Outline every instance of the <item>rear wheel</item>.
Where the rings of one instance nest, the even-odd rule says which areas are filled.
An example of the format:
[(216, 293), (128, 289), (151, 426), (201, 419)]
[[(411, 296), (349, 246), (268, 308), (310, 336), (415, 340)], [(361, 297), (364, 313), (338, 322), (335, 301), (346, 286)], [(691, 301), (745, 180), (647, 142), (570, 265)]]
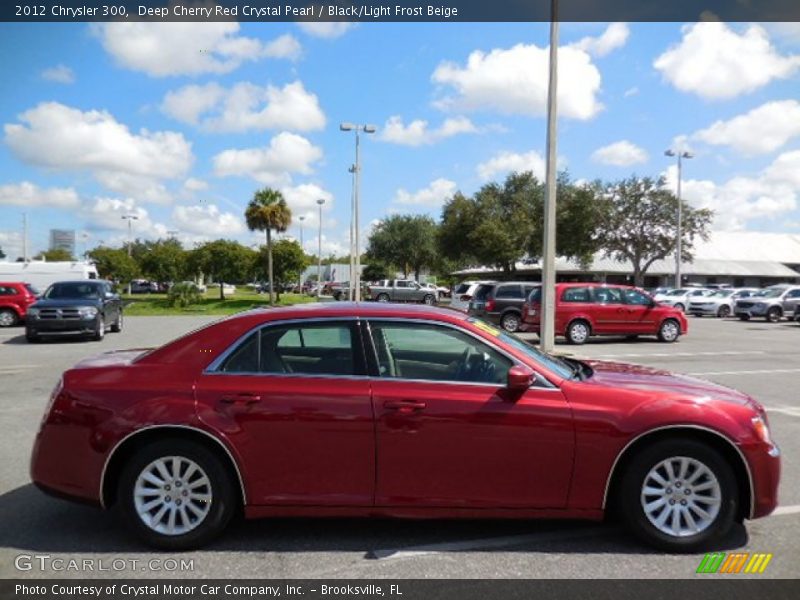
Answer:
[(569, 343), (577, 345), (584, 344), (588, 339), (591, 333), (590, 325), (585, 320), (575, 320), (569, 324), (566, 334), (567, 339)]
[(779, 322), (782, 316), (782, 310), (778, 307), (773, 307), (768, 310), (766, 317), (767, 321), (772, 322)]
[(233, 480), (224, 463), (205, 446), (187, 440), (166, 440), (149, 445), (137, 452), (125, 466), (121, 475), (118, 493), (122, 515), (133, 531), (149, 545), (168, 550), (185, 550), (201, 546), (221, 533), (235, 513), (236, 495)]
[(680, 327), (677, 321), (673, 319), (666, 319), (660, 326), (658, 332), (658, 339), (663, 342), (667, 343), (671, 343), (676, 341), (680, 335)]
[(18, 320), (17, 314), (13, 310), (9, 309), (0, 309), (0, 327), (10, 327), (16, 324)]
[(376, 300), (379, 302), (389, 302), (389, 295), (385, 293), (382, 293), (377, 296)]
[(746, 314), (741, 314), (740, 316), (739, 314), (739, 319), (743, 321), (748, 321), (750, 320), (750, 316)]
[(619, 489), (621, 513), (631, 531), (642, 540), (663, 550), (678, 552), (691, 552), (696, 551), (718, 540), (727, 533), (734, 521), (738, 508), (738, 488), (732, 467), (719, 452), (703, 443), (690, 440), (664, 440), (637, 452), (624, 473)]
[(730, 316), (731, 312), (731, 308), (726, 305), (724, 305), (719, 308), (717, 315), (721, 318), (726, 318)]
[(685, 305), (681, 303), (678, 303), (674, 305), (674, 308), (681, 311), (681, 312), (685, 312)]
[(101, 341), (104, 339), (105, 331), (105, 324), (104, 320), (102, 316), (98, 317), (95, 333), (93, 335), (93, 339), (96, 341)]
[(431, 294), (426, 294), (423, 299), (423, 303), (427, 305), (434, 305), (436, 301), (436, 300), (435, 296)]
[(519, 330), (520, 324), (520, 317), (515, 313), (511, 312), (504, 315), (501, 320), (501, 325), (505, 331), (513, 333)]

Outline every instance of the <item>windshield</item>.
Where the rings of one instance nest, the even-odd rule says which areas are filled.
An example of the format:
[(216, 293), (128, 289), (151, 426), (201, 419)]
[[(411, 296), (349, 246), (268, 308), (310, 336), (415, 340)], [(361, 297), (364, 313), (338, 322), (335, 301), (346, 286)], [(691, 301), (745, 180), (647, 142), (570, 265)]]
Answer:
[(454, 291), (455, 294), (463, 294), (467, 293), (467, 292), (472, 284), (473, 283), (467, 282), (463, 282), (459, 284), (458, 284)]
[(44, 297), (48, 299), (94, 299), (99, 298), (99, 286), (90, 283), (74, 282), (62, 283), (53, 284), (46, 292)]
[(763, 290), (763, 294), (758, 294), (764, 297), (769, 298), (773, 298), (780, 297), (785, 291), (786, 293), (787, 288), (771, 288), (766, 290)]
[(733, 290), (720, 290), (710, 294), (710, 297), (721, 298), (729, 297), (733, 292)]
[(672, 290), (666, 293), (667, 296), (680, 296), (686, 294), (686, 290), (682, 289), (675, 289), (677, 290)]

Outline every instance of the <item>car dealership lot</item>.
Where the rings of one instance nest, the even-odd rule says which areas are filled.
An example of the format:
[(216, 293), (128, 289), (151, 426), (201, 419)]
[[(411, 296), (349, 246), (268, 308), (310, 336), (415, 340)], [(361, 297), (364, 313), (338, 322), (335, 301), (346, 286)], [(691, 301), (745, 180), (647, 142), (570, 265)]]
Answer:
[[(0, 445), (5, 460), (0, 465), (0, 577), (111, 576), (98, 569), (123, 566), (128, 574), (149, 577), (469, 577), (692, 577), (702, 556), (660, 555), (641, 545), (614, 526), (594, 523), (469, 521), (329, 520), (283, 519), (241, 523), (207, 549), (174, 557), (192, 561), (193, 570), (169, 571), (173, 563), (147, 564), (148, 560), (172, 557), (141, 548), (111, 514), (45, 497), (28, 483), (27, 463), (33, 439), (49, 393), (61, 372), (82, 357), (113, 349), (154, 346), (216, 318), (203, 317), (131, 317), (122, 334), (109, 334), (103, 342), (60, 342), (26, 345), (21, 328), (0, 330)], [(635, 341), (595, 339), (583, 346), (558, 345), (558, 350), (582, 357), (635, 362), (703, 377), (751, 393), (768, 408), (773, 434), (783, 450), (783, 471), (779, 515), (748, 523), (747, 532), (738, 527), (723, 549), (775, 554), (764, 576), (798, 577), (800, 570), (796, 558), (800, 545), (800, 405), (797, 383), (800, 379), (800, 327), (796, 324), (690, 318), (690, 335), (673, 345), (645, 338)], [(14, 559), (21, 555), (44, 555), (61, 559), (90, 559), (95, 572), (55, 570), (51, 562), (43, 571), (35, 561), (30, 571), (17, 571)]]

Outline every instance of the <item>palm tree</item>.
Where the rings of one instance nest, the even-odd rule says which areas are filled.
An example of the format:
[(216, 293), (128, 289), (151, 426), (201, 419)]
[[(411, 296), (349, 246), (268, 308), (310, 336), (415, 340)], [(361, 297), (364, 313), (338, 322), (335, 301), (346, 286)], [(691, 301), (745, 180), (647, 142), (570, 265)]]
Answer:
[(269, 299), (271, 306), (274, 302), (274, 286), (271, 230), (274, 230), (279, 233), (286, 231), (291, 224), (291, 212), (281, 192), (270, 188), (264, 188), (256, 192), (247, 207), (245, 212), (246, 224), (251, 231), (257, 230), (266, 232), (266, 239), (268, 251), (268, 259)]

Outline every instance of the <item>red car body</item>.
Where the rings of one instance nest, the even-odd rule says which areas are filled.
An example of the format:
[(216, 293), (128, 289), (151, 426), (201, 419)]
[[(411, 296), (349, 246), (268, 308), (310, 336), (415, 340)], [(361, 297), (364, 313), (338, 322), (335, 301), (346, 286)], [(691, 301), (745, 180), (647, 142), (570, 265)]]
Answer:
[(22, 282), (0, 282), (0, 326), (9, 326), (15, 324), (20, 321), (24, 320), (26, 313), (28, 307), (36, 301), (36, 295), (30, 285)]
[[(649, 441), (674, 436), (708, 441), (729, 458), (741, 486), (741, 518), (767, 516), (776, 505), (780, 463), (776, 447), (758, 435), (752, 418), (766, 419), (763, 408), (751, 397), (713, 384), (639, 366), (598, 362), (587, 363), (592, 375), (582, 380), (566, 378), (545, 359), (537, 361), (516, 341), (488, 325), (456, 312), (431, 307), (384, 304), (333, 303), (247, 312), (215, 323), (157, 349), (113, 352), (85, 361), (67, 371), (54, 391), (35, 442), (31, 465), (32, 480), (45, 491), (107, 507), (117, 501), (117, 487), (123, 465), (143, 444), (162, 439), (194, 439), (215, 451), (235, 475), (246, 516), (522, 517), (602, 518), (621, 469), (631, 455)], [(277, 323), (351, 321), (359, 333), (369, 334), (371, 324), (387, 320), (453, 328), (505, 354), (524, 373), (535, 373), (537, 383), (519, 392), (501, 384), (430, 381), (381, 377), (368, 340), (362, 339), (366, 373), (356, 376), (218, 374), (207, 370), (250, 331)]]
[[(556, 287), (556, 306), (555, 329), (557, 335), (568, 336), (570, 325), (578, 320), (589, 324), (590, 335), (658, 335), (660, 328), (665, 321), (671, 320), (679, 324), (679, 335), (688, 333), (688, 322), (683, 312), (675, 308), (659, 304), (643, 291), (630, 286), (600, 284), (598, 283), (557, 283)], [(532, 302), (530, 299), (523, 304), (521, 332), (538, 332), (541, 311), (538, 299)], [(637, 298), (646, 298), (649, 303), (633, 303), (625, 302), (625, 293), (637, 293)], [(586, 296), (578, 296), (577, 291), (586, 292)], [(599, 299), (600, 291), (604, 296)]]

